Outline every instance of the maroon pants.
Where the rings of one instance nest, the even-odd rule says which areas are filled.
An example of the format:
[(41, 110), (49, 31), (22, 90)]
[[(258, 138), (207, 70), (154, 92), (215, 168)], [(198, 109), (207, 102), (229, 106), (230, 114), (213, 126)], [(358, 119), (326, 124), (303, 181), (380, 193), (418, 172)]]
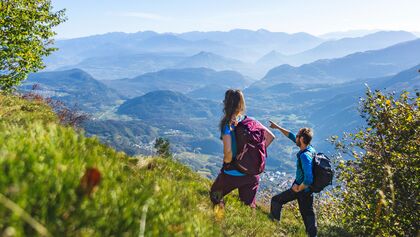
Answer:
[(232, 191), (237, 188), (239, 192), (239, 197), (241, 201), (250, 206), (254, 208), (255, 206), (255, 198), (259, 184), (259, 175), (234, 176), (228, 175), (222, 172), (218, 176), (211, 187), (210, 194), (211, 201), (215, 204), (223, 203), (223, 197)]

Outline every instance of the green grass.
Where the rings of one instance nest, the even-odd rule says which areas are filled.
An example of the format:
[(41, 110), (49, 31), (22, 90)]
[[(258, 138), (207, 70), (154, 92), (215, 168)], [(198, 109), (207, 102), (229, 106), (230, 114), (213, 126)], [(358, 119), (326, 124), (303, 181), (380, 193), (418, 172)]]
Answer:
[[(208, 197), (211, 181), (202, 177), (185, 166), (173, 160), (166, 160), (158, 157), (152, 158), (130, 157), (101, 144), (98, 139), (85, 137), (82, 132), (60, 125), (51, 109), (41, 101), (28, 101), (12, 96), (0, 95), (0, 193), (17, 205), (17, 210), (0, 201), (0, 234), (13, 233), (17, 236), (35, 236), (39, 234), (18, 211), (22, 209), (33, 219), (45, 227), (52, 236), (139, 236), (144, 223), (144, 236), (305, 236), (303, 224), (295, 208), (291, 206), (285, 210), (281, 224), (271, 222), (267, 217), (266, 206), (253, 210), (241, 204), (236, 193), (228, 196), (223, 218), (217, 218)], [(101, 173), (101, 183), (90, 193), (81, 187), (81, 180), (88, 168), (95, 168)]]

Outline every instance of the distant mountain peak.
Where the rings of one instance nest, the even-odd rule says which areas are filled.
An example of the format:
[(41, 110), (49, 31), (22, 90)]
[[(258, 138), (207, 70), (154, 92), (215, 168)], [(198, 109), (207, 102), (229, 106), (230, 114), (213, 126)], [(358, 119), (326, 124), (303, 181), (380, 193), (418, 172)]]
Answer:
[(80, 80), (95, 80), (89, 73), (81, 69), (77, 68), (73, 68), (71, 69), (64, 70), (58, 71), (49, 71), (36, 73), (31, 75), (43, 76), (47, 76), (51, 79), (54, 75), (58, 75), (60, 77), (66, 76), (67, 77), (77, 78)]
[(256, 62), (257, 64), (273, 66), (276, 65), (284, 64), (286, 62), (285, 60), (287, 56), (275, 50), (271, 50), (271, 51), (264, 55)]
[(165, 116), (181, 118), (202, 117), (207, 117), (211, 116), (211, 108), (208, 108), (203, 104), (179, 92), (175, 92), (170, 90), (159, 90), (155, 91), (149, 92), (144, 95), (125, 101), (118, 109), (117, 113), (124, 114), (143, 119), (155, 119), (160, 117), (164, 114)]
[(269, 33), (271, 32), (265, 29), (261, 28), (257, 30), (257, 32), (262, 33)]
[(205, 51), (200, 51), (200, 52), (192, 56), (213, 56), (222, 57), (222, 56), (215, 54), (211, 52)]

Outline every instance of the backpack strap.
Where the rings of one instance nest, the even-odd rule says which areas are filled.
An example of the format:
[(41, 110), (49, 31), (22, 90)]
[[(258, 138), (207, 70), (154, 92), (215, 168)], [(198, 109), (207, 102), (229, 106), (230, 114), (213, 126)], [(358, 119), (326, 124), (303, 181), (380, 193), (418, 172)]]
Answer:
[(301, 152), (297, 158), (298, 158), (300, 168), (303, 170), (303, 168), (301, 162), (300, 155), (305, 154), (303, 153), (308, 152), (312, 158), (312, 162), (313, 162), (316, 155), (316, 153), (312, 152), (309, 151), (308, 147), (306, 148)]

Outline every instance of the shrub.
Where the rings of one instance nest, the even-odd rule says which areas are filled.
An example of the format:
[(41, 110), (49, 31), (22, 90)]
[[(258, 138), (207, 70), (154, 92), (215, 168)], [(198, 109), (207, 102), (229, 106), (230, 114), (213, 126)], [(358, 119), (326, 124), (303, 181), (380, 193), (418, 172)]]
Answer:
[(338, 208), (342, 210), (339, 218), (345, 228), (357, 235), (364, 236), (416, 236), (419, 230), (420, 210), (419, 201), (420, 165), (420, 113), (419, 109), (420, 101), (419, 92), (412, 98), (407, 91), (399, 95), (391, 94), (384, 94), (379, 91), (372, 92), (367, 89), (366, 98), (362, 101), (361, 112), (367, 123), (367, 127), (355, 134), (350, 134), (342, 140), (336, 141), (337, 148), (351, 155), (353, 159), (341, 161), (338, 167), (338, 178), (340, 186), (336, 188)]
[(58, 119), (61, 125), (70, 126), (74, 128), (79, 128), (81, 124), (85, 121), (89, 119), (89, 115), (75, 108), (70, 108), (63, 103), (59, 100), (48, 97), (44, 97), (38, 94), (33, 91), (26, 93), (22, 94), (21, 97), (22, 99), (30, 101), (35, 101), (40, 104), (45, 104), (52, 108)]
[(159, 138), (156, 139), (154, 147), (156, 150), (157, 155), (165, 158), (169, 158), (172, 157), (172, 154), (170, 150), (170, 143), (168, 139), (159, 137), (161, 138)]

